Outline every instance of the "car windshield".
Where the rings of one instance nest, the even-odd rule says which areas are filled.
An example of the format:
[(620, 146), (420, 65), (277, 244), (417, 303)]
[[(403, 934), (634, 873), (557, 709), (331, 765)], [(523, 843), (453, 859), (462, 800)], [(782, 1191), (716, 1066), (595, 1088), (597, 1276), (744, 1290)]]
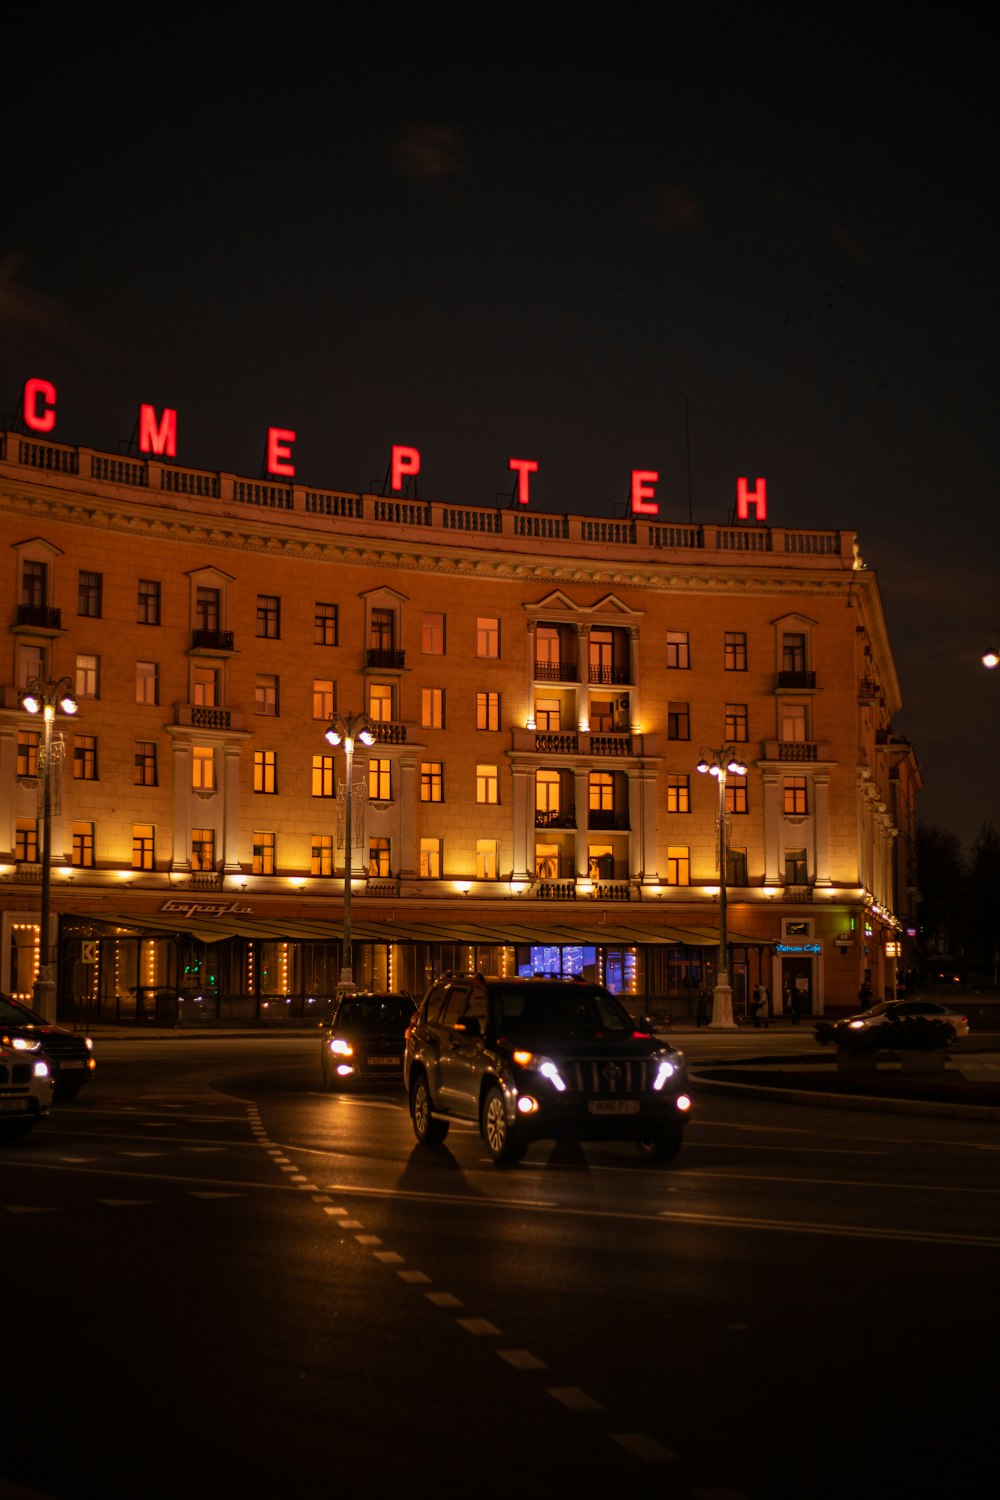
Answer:
[(509, 1033), (563, 1033), (567, 1031), (612, 1031), (618, 1033), (632, 1033), (633, 1021), (617, 1000), (598, 986), (570, 983), (543, 984), (492, 988), (492, 995), (497, 1026)]
[(24, 1006), (4, 995), (0, 995), (0, 1020), (9, 1025), (24, 1026), (45, 1024), (43, 1018)]
[(336, 1016), (335, 1026), (367, 1030), (392, 1028), (402, 1029), (410, 1022), (414, 1007), (412, 1002), (402, 997), (368, 997), (351, 999), (343, 1002)]

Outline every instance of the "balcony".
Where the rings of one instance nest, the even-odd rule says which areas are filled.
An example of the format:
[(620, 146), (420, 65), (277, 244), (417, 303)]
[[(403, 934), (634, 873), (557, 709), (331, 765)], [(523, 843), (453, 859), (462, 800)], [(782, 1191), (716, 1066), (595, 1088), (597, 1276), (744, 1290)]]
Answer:
[(858, 698), (860, 703), (876, 701), (881, 696), (879, 684), (873, 678), (865, 677), (859, 682), (858, 689)]
[(61, 609), (45, 605), (31, 604), (22, 604), (17, 605), (15, 627), (52, 632), (61, 630)]
[(590, 810), (588, 818), (588, 830), (593, 831), (629, 831), (629, 818), (627, 812), (618, 812), (611, 810)]
[(812, 900), (812, 888), (808, 886), (786, 885), (784, 889), (784, 900), (798, 904), (809, 904)]
[(575, 805), (570, 804), (564, 813), (557, 810), (536, 810), (535, 819), (535, 829), (577, 829)]
[(829, 742), (803, 741), (779, 741), (765, 741), (763, 747), (765, 759), (787, 763), (799, 763), (821, 761), (829, 758), (830, 750)]
[(579, 743), (580, 737), (576, 732), (568, 731), (536, 731), (534, 748), (541, 752), (561, 754), (577, 754), (579, 750)]
[(384, 721), (376, 721), (369, 724), (376, 744), (405, 744), (407, 739), (407, 728), (406, 724)]
[(596, 882), (593, 889), (593, 899), (604, 901), (629, 901), (631, 897), (631, 882), (627, 879)]
[(542, 880), (538, 886), (536, 899), (543, 900), (576, 900), (576, 884), (574, 880), (560, 881)]
[(589, 738), (591, 755), (601, 757), (626, 756), (633, 754), (633, 744), (631, 732), (591, 732)]
[(175, 724), (179, 726), (218, 731), (242, 730), (242, 710), (223, 707), (180, 703), (175, 705)]
[(624, 666), (606, 666), (590, 665), (588, 669), (588, 682), (593, 685), (627, 685), (631, 681), (629, 669)]
[(229, 654), (234, 652), (234, 635), (232, 631), (204, 628), (197, 628), (192, 631), (191, 651), (213, 654)]
[(577, 663), (568, 660), (550, 661), (536, 661), (534, 665), (534, 680), (540, 682), (575, 682), (577, 678)]
[(538, 752), (551, 755), (603, 758), (617, 758), (638, 755), (656, 755), (661, 754), (659, 736), (638, 734), (629, 730), (618, 732), (592, 732), (572, 730), (532, 730), (513, 728), (512, 733), (512, 749), (516, 752)]
[(366, 668), (397, 670), (405, 668), (405, 651), (393, 648), (368, 648), (365, 653), (365, 664)]
[(776, 685), (777, 689), (805, 690), (814, 689), (816, 685), (816, 675), (814, 671), (794, 670), (783, 670), (778, 672)]

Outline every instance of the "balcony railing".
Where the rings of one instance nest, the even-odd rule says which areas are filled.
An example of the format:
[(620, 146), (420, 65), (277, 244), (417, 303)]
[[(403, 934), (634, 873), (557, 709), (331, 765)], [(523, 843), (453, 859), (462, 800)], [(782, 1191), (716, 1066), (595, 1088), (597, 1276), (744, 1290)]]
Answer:
[(626, 732), (597, 733), (591, 732), (590, 737), (590, 753), (595, 756), (618, 756), (629, 755), (633, 753), (632, 737), (630, 733)]
[(18, 604), (17, 609), (17, 624), (36, 628), (57, 630), (61, 628), (61, 610), (52, 606), (31, 604)]
[(812, 888), (808, 886), (792, 885), (786, 885), (784, 889), (784, 899), (788, 901), (800, 904), (809, 904), (812, 900)]
[(799, 690), (816, 688), (816, 675), (814, 671), (794, 670), (782, 670), (777, 673), (777, 687), (782, 688)]
[(402, 669), (405, 665), (405, 650), (391, 648), (367, 648), (365, 655), (365, 664), (367, 668), (386, 669)]
[(534, 666), (534, 680), (546, 682), (567, 681), (577, 681), (577, 667), (575, 662), (559, 660), (554, 662), (550, 661), (535, 661)]
[(577, 825), (575, 806), (570, 805), (564, 813), (557, 810), (535, 810), (535, 828), (550, 828), (575, 829)]
[(804, 741), (779, 741), (765, 741), (763, 746), (765, 758), (785, 762), (811, 762), (828, 759), (830, 750), (829, 742)]
[(577, 732), (565, 731), (537, 731), (535, 737), (535, 746), (536, 750), (549, 753), (568, 754), (578, 754), (579, 738)]
[(407, 728), (406, 724), (384, 721), (376, 721), (370, 725), (376, 744), (404, 744), (407, 739)]
[(623, 666), (606, 666), (590, 665), (588, 669), (588, 680), (590, 684), (607, 685), (622, 685), (627, 684), (631, 681), (629, 669)]
[(234, 632), (207, 628), (197, 628), (192, 631), (191, 650), (217, 652), (232, 652), (234, 648)]
[(588, 820), (588, 828), (592, 831), (602, 830), (609, 831), (629, 831), (629, 820), (628, 813), (602, 810), (590, 810)]
[(554, 881), (544, 880), (538, 885), (537, 900), (576, 900), (576, 886), (575, 881)]

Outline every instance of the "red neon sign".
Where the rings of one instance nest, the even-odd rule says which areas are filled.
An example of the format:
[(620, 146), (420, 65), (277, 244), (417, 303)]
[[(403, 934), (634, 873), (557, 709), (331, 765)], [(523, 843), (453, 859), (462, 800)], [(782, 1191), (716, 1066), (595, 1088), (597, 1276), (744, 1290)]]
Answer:
[(659, 478), (659, 471), (633, 470), (631, 474), (631, 514), (636, 515), (659, 515), (659, 503), (653, 500), (654, 488)]
[(291, 461), (291, 443), (295, 442), (296, 434), (293, 430), (270, 427), (267, 436), (267, 452), (266, 467), (270, 475), (294, 478), (295, 468)]
[(158, 424), (154, 408), (148, 404), (141, 404), (139, 410), (139, 429), (138, 444), (140, 452), (176, 458), (177, 414), (174, 409), (164, 409)]
[(529, 475), (538, 471), (538, 462), (533, 460), (509, 458), (509, 469), (518, 474), (517, 489), (517, 499), (520, 504), (527, 505), (530, 499), (529, 488)]
[(755, 520), (760, 523), (766, 519), (766, 480), (762, 478), (756, 479), (756, 489), (748, 493), (746, 477), (739, 477), (737, 481), (737, 518), (741, 520), (748, 520), (748, 508), (751, 503), (755, 505)]
[(391, 451), (391, 487), (393, 491), (401, 489), (404, 477), (419, 474), (421, 462), (419, 450), (413, 447), (401, 445), (393, 445)]
[[(25, 383), (23, 397), (23, 412), (25, 424), (31, 430), (44, 433), (54, 430), (56, 419), (56, 388), (51, 382), (37, 378), (30, 378)], [(39, 409), (39, 402), (47, 403), (46, 409)]]

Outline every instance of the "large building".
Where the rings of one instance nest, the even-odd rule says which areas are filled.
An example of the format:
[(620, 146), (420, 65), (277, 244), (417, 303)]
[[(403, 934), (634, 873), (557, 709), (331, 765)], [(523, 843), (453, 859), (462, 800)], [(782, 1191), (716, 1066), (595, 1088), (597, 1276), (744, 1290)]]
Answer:
[[(300, 1019), (335, 989), (343, 958), (345, 831), (353, 850), (351, 929), (358, 982), (420, 991), (441, 968), (594, 974), (642, 1007), (686, 1014), (717, 973), (720, 899), (718, 782), (696, 772), (700, 757), (734, 746), (747, 774), (728, 776), (724, 792), (729, 965), (738, 1015), (752, 986), (766, 982), (779, 1012), (794, 988), (807, 1014), (853, 1009), (864, 978), (881, 994), (905, 962), (913, 892), (909, 865), (918, 765), (891, 725), (901, 700), (875, 575), (863, 565), (854, 531), (602, 519), (321, 490), (111, 455), (11, 432), (0, 434), (0, 517), (6, 561), (0, 605), (9, 643), (0, 672), (0, 893), (3, 989), (29, 996), (38, 965), (45, 823), (50, 831), (49, 928), (58, 947), (59, 1015), (76, 1019)], [(47, 763), (44, 726), (22, 704), (29, 682), (65, 679), (80, 704), (73, 718), (57, 712)], [(376, 742), (355, 747), (349, 830), (345, 829), (345, 753), (323, 737), (333, 715), (368, 714)]]

